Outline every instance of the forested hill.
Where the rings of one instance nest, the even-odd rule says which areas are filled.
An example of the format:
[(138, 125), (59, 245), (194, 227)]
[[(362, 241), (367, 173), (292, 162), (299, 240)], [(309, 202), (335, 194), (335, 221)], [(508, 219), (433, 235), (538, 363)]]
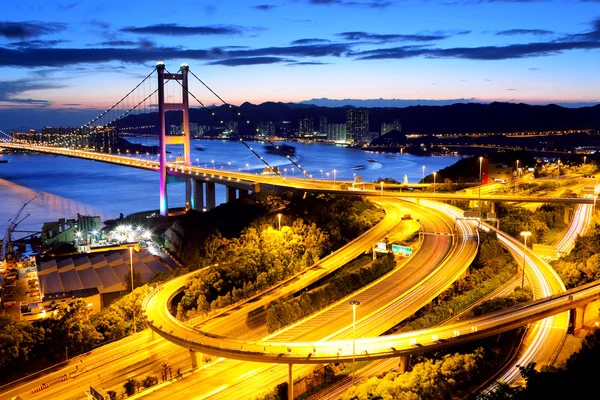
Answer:
[[(555, 105), (535, 106), (524, 104), (494, 102), (490, 104), (460, 103), (446, 106), (412, 106), (404, 108), (368, 108), (370, 131), (379, 132), (382, 122), (391, 122), (397, 119), (402, 125), (402, 133), (492, 133), (581, 129), (600, 129), (600, 105), (578, 108), (567, 108)], [(287, 103), (278, 103), (268, 102), (258, 105), (247, 103), (233, 108), (255, 124), (265, 121), (271, 121), (277, 124), (283, 121), (289, 121), (291, 128), (296, 129), (300, 118), (313, 117), (315, 129), (319, 129), (319, 117), (326, 116), (329, 123), (345, 123), (347, 107), (333, 108)], [(219, 125), (206, 109), (191, 109), (191, 122), (206, 125)], [(121, 126), (155, 123), (157, 113), (130, 116), (121, 121)], [(234, 121), (238, 116), (227, 106), (210, 108), (219, 120)], [(179, 124), (181, 120), (181, 112), (167, 112), (167, 125)]]

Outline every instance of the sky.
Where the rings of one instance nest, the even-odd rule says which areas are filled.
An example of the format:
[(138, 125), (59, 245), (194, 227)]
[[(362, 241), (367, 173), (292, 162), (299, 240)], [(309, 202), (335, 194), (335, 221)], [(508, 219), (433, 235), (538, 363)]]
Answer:
[[(4, 1), (0, 15), (0, 129), (38, 125), (80, 125), (109, 107), (131, 89), (162, 60), (173, 73), (183, 63), (231, 104), (272, 101), (297, 102), (314, 98), (345, 99), (408, 99), (472, 101), (482, 102), (501, 101), (582, 106), (600, 102), (600, 0), (399, 0), (322, 0), (192, 1), (169, 2), (149, 0), (59, 1)], [(219, 102), (195, 81), (189, 89), (206, 105)]]

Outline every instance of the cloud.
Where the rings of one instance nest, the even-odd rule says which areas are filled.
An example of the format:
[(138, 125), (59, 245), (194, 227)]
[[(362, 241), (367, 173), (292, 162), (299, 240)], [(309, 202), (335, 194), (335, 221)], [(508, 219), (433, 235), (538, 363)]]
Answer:
[(519, 89), (513, 88), (508, 88), (505, 90), (510, 91), (516, 91)]
[(327, 39), (311, 38), (304, 38), (306, 39), (301, 39), (295, 40), (290, 43), (293, 45), (303, 45), (307, 44), (324, 43), (328, 43), (331, 41)]
[(49, 47), (53, 47), (59, 44), (64, 43), (71, 42), (68, 40), (45, 40), (35, 39), (33, 40), (27, 40), (15, 42), (8, 43), (7, 46), (11, 47), (24, 48), (34, 48)]
[(305, 62), (291, 62), (286, 65), (293, 66), (312, 65), (327, 65), (330, 63), (326, 63), (314, 61), (309, 61)]
[(80, 106), (83, 104), (77, 103), (66, 103), (62, 105), (66, 106)]
[(445, 39), (449, 37), (449, 35), (439, 34), (428, 35), (422, 34), (411, 34), (407, 35), (401, 34), (375, 34), (364, 32), (343, 32), (341, 33), (335, 34), (345, 40), (354, 41), (366, 40), (375, 41), (380, 43), (401, 41), (406, 42), (420, 42), (435, 41)]
[(264, 5), (259, 5), (251, 6), (251, 8), (262, 11), (269, 11), (277, 7), (276, 5), (272, 5), (262, 4)]
[(536, 67), (532, 67), (527, 69), (530, 71), (538, 71), (541, 69)]
[(141, 34), (148, 34), (172, 36), (213, 35), (239, 35), (245, 32), (248, 29), (240, 26), (228, 25), (200, 26), (183, 26), (176, 24), (159, 24), (142, 27), (133, 27), (121, 28), (121, 32)]
[(87, 46), (93, 46), (114, 47), (125, 47), (138, 46), (142, 48), (150, 48), (155, 46), (155, 43), (149, 40), (143, 39), (137, 41), (123, 40), (113, 40), (102, 42)]
[(208, 64), (213, 65), (221, 65), (233, 67), (236, 66), (259, 65), (262, 64), (272, 64), (286, 62), (290, 62), (290, 60), (285, 59), (278, 57), (253, 57), (249, 58), (234, 58), (215, 61)]
[(12, 22), (0, 21), (0, 37), (11, 39), (20, 39), (33, 38), (62, 31), (66, 29), (66, 24), (54, 22), (29, 21), (25, 22)]
[(361, 1), (345, 0), (309, 0), (309, 3), (315, 5), (337, 5), (351, 7), (374, 8), (385, 8), (390, 6), (394, 4), (394, 1), (374, 0), (365, 0)]
[(535, 35), (539, 36), (544, 35), (551, 35), (555, 33), (555, 32), (547, 30), (539, 29), (512, 29), (508, 30), (505, 30), (497, 32), (496, 31), (496, 35), (503, 35), (507, 36), (520, 35)]
[(7, 81), (0, 81), (0, 102), (5, 102), (17, 104), (26, 104), (35, 105), (39, 107), (49, 106), (51, 102), (47, 100), (43, 100), (17, 97), (23, 93), (34, 90), (40, 90), (61, 88), (65, 86), (53, 83), (49, 83), (45, 80), (37, 79), (19, 79), (21, 80)]

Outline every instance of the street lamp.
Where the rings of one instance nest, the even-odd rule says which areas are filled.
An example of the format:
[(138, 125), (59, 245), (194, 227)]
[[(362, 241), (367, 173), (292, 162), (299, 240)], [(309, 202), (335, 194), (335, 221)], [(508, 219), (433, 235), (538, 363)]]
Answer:
[(278, 213), (278, 230), (281, 231), (281, 215), (282, 217), (281, 213)]
[(323, 171), (321, 168), (320, 172), (321, 176), (321, 180), (323, 180)]
[(250, 163), (246, 163), (246, 165), (248, 173), (250, 173), (249, 164)]
[(336, 181), (336, 172), (337, 172), (335, 168), (333, 171), (334, 181), (334, 185)]
[(587, 163), (586, 162), (586, 156), (584, 156), (583, 159), (583, 164)]
[(230, 168), (230, 173), (232, 170), (232, 166), (230, 165), (232, 165), (230, 161), (228, 161), (228, 164)]
[(215, 162), (214, 160), (211, 160), (211, 162), (213, 165), (213, 169), (216, 169)]
[(133, 318), (133, 324), (134, 334), (136, 333), (135, 312), (135, 298), (133, 290), (134, 290), (133, 265), (133, 246), (129, 246), (130, 260), (130, 266), (131, 284), (132, 292), (131, 290), (132, 298), (133, 310), (132, 314)]
[(517, 177), (516, 188), (518, 188), (518, 182), (520, 178), (520, 177), (519, 160), (516, 160), (516, 165)]
[(381, 197), (383, 197), (383, 191), (384, 181), (382, 181), (384, 180), (380, 181), (381, 191)]
[(199, 162), (199, 158), (196, 159), (197, 163), (198, 168), (200, 166)]
[(522, 275), (522, 284), (521, 286), (523, 289), (524, 285), (525, 274), (526, 256), (526, 249), (527, 237), (531, 236), (531, 232), (529, 231), (524, 231), (519, 234), (524, 237), (523, 254), (523, 263), (522, 270), (523, 268)]
[(436, 187), (436, 178), (437, 172), (433, 172), (434, 183), (433, 184), (434, 193), (435, 195)]
[(422, 181), (424, 184), (424, 176), (425, 176), (424, 174), (425, 170), (425, 166), (423, 164), (422, 169)]
[(354, 385), (355, 373), (355, 346), (356, 334), (355, 330), (356, 320), (356, 307), (361, 304), (358, 300), (352, 300), (348, 303), (353, 307), (353, 356), (352, 365), (353, 363), (352, 370), (352, 385)]

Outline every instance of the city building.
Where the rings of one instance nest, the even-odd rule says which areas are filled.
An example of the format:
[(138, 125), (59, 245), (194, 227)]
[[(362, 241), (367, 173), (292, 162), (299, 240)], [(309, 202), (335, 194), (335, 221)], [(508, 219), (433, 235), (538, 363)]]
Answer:
[(313, 134), (315, 130), (314, 127), (314, 121), (312, 117), (304, 117), (306, 118), (301, 118), (298, 123), (298, 134), (300, 135)]
[(381, 136), (389, 132), (394, 130), (400, 132), (401, 132), (401, 126), (400, 122), (397, 118), (394, 122), (390, 123), (382, 123), (381, 126)]
[(48, 222), (44, 222), (41, 234), (41, 240), (43, 245), (49, 245), (59, 243), (74, 243), (80, 240), (83, 244), (87, 244), (89, 237), (94, 236), (103, 228), (100, 216), (82, 216), (78, 214), (76, 219), (66, 219), (62, 218), (57, 221)]
[(326, 116), (321, 116), (319, 119), (319, 131), (321, 134), (325, 134), (327, 133), (327, 129), (328, 121)]
[(327, 133), (327, 140), (331, 141), (340, 142), (347, 142), (347, 128), (346, 124), (327, 124), (325, 130), (326, 135)]
[(513, 167), (509, 165), (500, 163), (488, 163), (488, 178), (486, 179), (486, 183), (502, 182), (507, 183), (505, 182), (510, 182), (513, 178)]
[(347, 138), (350, 142), (359, 143), (362, 141), (363, 136), (369, 132), (369, 119), (368, 110), (348, 109), (346, 113), (347, 121), (346, 120), (347, 130)]
[(276, 134), (275, 124), (271, 121), (267, 121), (265, 122), (260, 122), (258, 125), (259, 134), (264, 137), (266, 137), (270, 138), (275, 136)]

